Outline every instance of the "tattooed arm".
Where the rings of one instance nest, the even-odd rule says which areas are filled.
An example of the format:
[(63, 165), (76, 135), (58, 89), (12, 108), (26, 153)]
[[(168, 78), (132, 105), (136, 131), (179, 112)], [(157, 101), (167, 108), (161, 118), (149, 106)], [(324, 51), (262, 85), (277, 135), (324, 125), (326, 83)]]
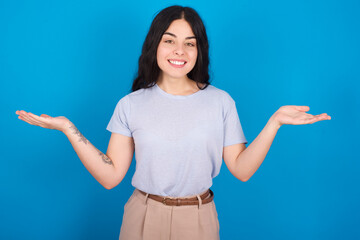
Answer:
[(59, 117), (54, 117), (44, 114), (40, 116), (22, 110), (15, 113), (19, 115), (19, 119), (20, 119), (30, 124), (46, 128), (58, 130), (62, 132), (66, 135), (83, 164), (96, 180), (107, 189), (111, 189), (120, 183), (124, 177), (130, 166), (132, 158), (133, 158), (134, 146), (133, 138), (113, 133), (110, 139), (107, 153), (105, 154), (100, 151), (88, 141), (72, 122), (63, 116)]
[[(84, 165), (94, 178), (107, 189), (111, 189), (120, 183), (125, 175), (131, 163), (132, 157), (128, 154), (133, 152), (133, 145), (126, 145), (129, 149), (123, 149), (123, 151), (116, 150), (112, 151), (113, 159), (117, 161), (116, 167), (113, 160), (93, 146), (83, 135), (76, 127), (74, 124), (70, 123), (67, 129), (63, 131), (68, 138), (77, 154)], [(111, 142), (113, 146), (116, 140), (113, 135), (109, 143), (109, 149), (108, 147), (109, 154), (107, 155), (111, 155)], [(117, 149), (121, 149), (124, 145), (120, 145), (120, 143), (115, 145), (117, 145)], [(131, 138), (123, 136), (120, 137), (126, 138), (128, 143)], [(125, 156), (130, 156), (125, 158), (131, 161), (124, 161)], [(120, 154), (122, 155), (119, 159)]]

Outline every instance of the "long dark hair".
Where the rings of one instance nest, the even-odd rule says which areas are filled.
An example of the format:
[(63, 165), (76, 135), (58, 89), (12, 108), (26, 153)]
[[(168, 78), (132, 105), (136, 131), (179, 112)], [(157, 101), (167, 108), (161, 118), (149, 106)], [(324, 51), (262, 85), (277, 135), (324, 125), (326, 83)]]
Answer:
[[(142, 88), (148, 88), (154, 86), (158, 78), (161, 71), (157, 63), (157, 49), (163, 35), (173, 21), (179, 19), (185, 19), (190, 25), (197, 41), (197, 47), (198, 53), (196, 63), (194, 67), (187, 75), (188, 77), (196, 82), (199, 89), (203, 91), (209, 84), (209, 75), (208, 71), (209, 65), (209, 43), (204, 25), (200, 17), (196, 11), (189, 7), (184, 7), (176, 5), (165, 8), (159, 12), (154, 19), (151, 25), (148, 33), (145, 39), (142, 49), (142, 53), (139, 59), (139, 63), (137, 75), (132, 86), (132, 92)], [(199, 87), (198, 83), (205, 83), (205, 87), (201, 88)]]

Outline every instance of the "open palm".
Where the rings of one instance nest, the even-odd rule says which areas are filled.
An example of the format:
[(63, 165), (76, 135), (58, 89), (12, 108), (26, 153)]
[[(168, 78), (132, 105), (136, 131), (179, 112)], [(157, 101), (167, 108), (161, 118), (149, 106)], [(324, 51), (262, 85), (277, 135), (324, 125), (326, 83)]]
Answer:
[(274, 115), (275, 118), (279, 124), (280, 125), (287, 124), (294, 125), (311, 124), (319, 121), (326, 120), (330, 120), (331, 118), (330, 116), (325, 113), (320, 114), (318, 115), (314, 115), (305, 113), (311, 109), (307, 106), (286, 105), (279, 108), (279, 109)]
[(56, 117), (52, 117), (46, 114), (42, 114), (39, 116), (22, 110), (20, 111), (16, 111), (16, 114), (19, 114), (18, 118), (32, 125), (40, 126), (41, 127), (50, 129), (54, 129), (62, 131), (64, 131), (66, 127), (70, 125), (70, 122), (66, 117), (62, 116)]

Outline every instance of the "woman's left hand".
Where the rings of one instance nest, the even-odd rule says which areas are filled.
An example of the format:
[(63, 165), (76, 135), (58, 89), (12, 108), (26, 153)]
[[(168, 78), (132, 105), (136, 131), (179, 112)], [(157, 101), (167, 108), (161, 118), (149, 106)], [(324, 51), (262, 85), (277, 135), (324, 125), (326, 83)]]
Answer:
[(273, 116), (272, 116), (279, 126), (286, 124), (295, 125), (311, 124), (319, 121), (326, 120), (330, 120), (331, 118), (330, 116), (325, 113), (324, 113), (317, 115), (312, 115), (307, 113), (305, 113), (311, 109), (307, 106), (286, 105), (281, 107), (275, 112)]

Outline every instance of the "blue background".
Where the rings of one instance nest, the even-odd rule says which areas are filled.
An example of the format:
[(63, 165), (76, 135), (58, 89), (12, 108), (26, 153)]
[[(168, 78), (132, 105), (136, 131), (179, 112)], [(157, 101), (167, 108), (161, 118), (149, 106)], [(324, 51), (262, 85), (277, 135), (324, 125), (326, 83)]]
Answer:
[(273, 113), (282, 105), (308, 105), (312, 114), (328, 113), (333, 119), (308, 125), (286, 125), (281, 127), (264, 162), (248, 182), (241, 182), (232, 175), (224, 164), (212, 187), (219, 216), (221, 239), (360, 239), (359, 140), (360, 20), (360, 1), (309, 0), (305, 1), (255, 0), (229, 1), (145, 1), (90, 1), (78, 0), (48, 1), (8, 1), (0, 0), (0, 105), (1, 109), (0, 228), (0, 239), (118, 239), (124, 206), (132, 191), (131, 180), (135, 167), (134, 159), (125, 179), (114, 189), (106, 190), (90, 174), (81, 163), (67, 138), (60, 132), (30, 125), (18, 119), (15, 110), (22, 110), (54, 116), (65, 116), (73, 122), (89, 141), (105, 153), (111, 133), (105, 129), (118, 100), (129, 92), (136, 70), (142, 44), (151, 22), (157, 11), (173, 4), (189, 5), (197, 10), (205, 22), (210, 42), (211, 80), (213, 85), (228, 92), (235, 100), (246, 138), (251, 143), (257, 136)]

